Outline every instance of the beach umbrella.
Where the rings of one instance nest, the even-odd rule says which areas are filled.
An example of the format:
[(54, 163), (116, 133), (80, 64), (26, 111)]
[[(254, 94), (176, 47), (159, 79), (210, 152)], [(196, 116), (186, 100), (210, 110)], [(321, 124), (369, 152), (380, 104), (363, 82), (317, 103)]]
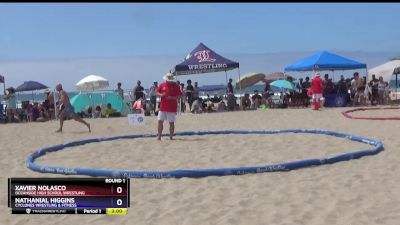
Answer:
[(286, 80), (277, 80), (270, 83), (270, 85), (273, 89), (274, 88), (281, 90), (286, 90), (284, 89), (291, 90), (296, 90), (296, 89), (295, 85), (291, 82)]
[(271, 82), (277, 80), (282, 80), (286, 78), (284, 77), (286, 77), (284, 73), (280, 72), (273, 72), (275, 73), (271, 73), (265, 76), (264, 81), (265, 82)]
[(23, 81), (25, 82), (16, 88), (16, 92), (31, 91), (46, 89), (49, 87), (45, 85), (44, 85), (39, 82), (35, 81)]
[(236, 88), (240, 87), (240, 85), (242, 89), (243, 88), (249, 87), (263, 80), (265, 76), (265, 74), (261, 73), (248, 73), (239, 79), (236, 83)]
[(274, 82), (272, 81), (279, 80), (284, 80), (290, 78), (293, 80), (297, 80), (296, 79), (288, 75), (286, 75), (282, 72), (276, 72), (266, 75), (263, 81), (267, 83)]
[(84, 91), (89, 92), (105, 88), (109, 86), (109, 84), (108, 80), (103, 77), (96, 75), (89, 75), (87, 76), (81, 80), (76, 84), (76, 88), (80, 91)]
[[(96, 75), (88, 75), (77, 83), (76, 86), (76, 87), (79, 91), (90, 92), (108, 87), (110, 85), (109, 84), (108, 80), (103, 77)], [(94, 101), (92, 93), (90, 93), (88, 96), (90, 103), (91, 101), (90, 105), (93, 105), (95, 101)]]
[(199, 91), (206, 92), (216, 91), (225, 90), (226, 88), (226, 86), (224, 85), (204, 85), (199, 87)]
[(39, 82), (35, 81), (24, 81), (24, 83), (19, 86), (15, 89), (16, 91), (17, 92), (32, 91), (32, 97), (33, 101), (34, 99), (33, 91), (39, 90), (46, 89), (49, 87)]

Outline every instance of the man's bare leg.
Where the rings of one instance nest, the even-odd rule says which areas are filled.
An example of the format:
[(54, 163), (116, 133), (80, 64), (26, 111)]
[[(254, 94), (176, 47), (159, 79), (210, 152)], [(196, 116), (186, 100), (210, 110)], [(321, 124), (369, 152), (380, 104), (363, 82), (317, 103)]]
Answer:
[(60, 120), (60, 128), (55, 132), (59, 133), (57, 132), (62, 132), (63, 124), (64, 120), (64, 116), (62, 115), (61, 114), (59, 118)]
[(163, 129), (163, 122), (165, 121), (159, 120), (158, 123), (158, 134), (157, 139), (160, 140), (161, 140), (161, 136)]
[(173, 122), (171, 123), (170, 121), (170, 140), (173, 140), (174, 130), (174, 123)]
[(72, 118), (75, 120), (84, 124), (88, 127), (89, 131), (90, 133), (91, 131), (90, 124), (85, 121), (81, 118), (78, 116), (76, 115)]

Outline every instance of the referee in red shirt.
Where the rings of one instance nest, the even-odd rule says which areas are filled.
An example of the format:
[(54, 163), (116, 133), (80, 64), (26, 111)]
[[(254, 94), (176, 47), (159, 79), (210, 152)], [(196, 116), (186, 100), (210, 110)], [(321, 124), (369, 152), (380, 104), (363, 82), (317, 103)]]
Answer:
[(158, 114), (158, 135), (157, 139), (161, 141), (162, 130), (163, 132), (163, 126), (164, 120), (168, 120), (170, 127), (170, 139), (173, 140), (174, 131), (175, 127), (174, 124), (176, 120), (177, 108), (177, 102), (179, 98), (182, 94), (181, 90), (179, 86), (176, 82), (175, 76), (171, 73), (167, 73), (163, 78), (166, 82), (161, 83), (156, 90), (156, 95), (160, 96), (161, 101), (160, 102), (160, 106)]

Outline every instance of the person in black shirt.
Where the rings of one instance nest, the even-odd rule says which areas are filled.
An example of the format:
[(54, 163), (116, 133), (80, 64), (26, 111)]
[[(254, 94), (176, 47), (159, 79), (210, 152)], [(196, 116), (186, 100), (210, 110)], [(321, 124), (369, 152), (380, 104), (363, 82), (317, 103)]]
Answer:
[(376, 78), (375, 74), (372, 75), (372, 79), (369, 83), (369, 87), (371, 88), (371, 105), (375, 105), (376, 102), (377, 104), (379, 97), (378, 90), (379, 80), (377, 79)]
[(307, 89), (309, 89), (311, 86), (311, 84), (309, 80), (310, 80), (308, 76), (304, 79), (306, 80), (303, 82), (302, 88)]
[(189, 105), (189, 109), (193, 108), (192, 107), (192, 104), (194, 100), (193, 95), (194, 88), (192, 84), (191, 80), (187, 80), (187, 84), (185, 93), (187, 97), (187, 101)]
[(144, 89), (141, 85), (141, 81), (139, 80), (137, 81), (137, 85), (134, 89), (134, 97), (135, 101), (139, 100), (140, 98), (144, 99)]
[(270, 95), (270, 85), (268, 81), (267, 83), (266, 81), (264, 90), (263, 94), (263, 98), (268, 99)]
[(338, 94), (347, 94), (348, 92), (347, 84), (345, 80), (343, 75), (341, 75), (341, 77), (339, 81), (338, 82), (337, 86)]
[(227, 93), (234, 93), (233, 90), (232, 79), (230, 78), (228, 83), (227, 86)]

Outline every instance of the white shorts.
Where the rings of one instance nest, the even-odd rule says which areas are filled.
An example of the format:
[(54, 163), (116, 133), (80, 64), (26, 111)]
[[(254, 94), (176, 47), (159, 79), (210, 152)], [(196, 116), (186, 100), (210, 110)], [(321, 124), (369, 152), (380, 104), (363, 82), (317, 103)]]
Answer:
[(312, 96), (312, 100), (315, 101), (318, 99), (319, 101), (321, 99), (322, 95), (321, 93), (317, 94), (313, 94)]
[(169, 112), (159, 111), (158, 114), (158, 119), (159, 121), (163, 121), (167, 120), (170, 123), (174, 123), (176, 120), (176, 112)]

